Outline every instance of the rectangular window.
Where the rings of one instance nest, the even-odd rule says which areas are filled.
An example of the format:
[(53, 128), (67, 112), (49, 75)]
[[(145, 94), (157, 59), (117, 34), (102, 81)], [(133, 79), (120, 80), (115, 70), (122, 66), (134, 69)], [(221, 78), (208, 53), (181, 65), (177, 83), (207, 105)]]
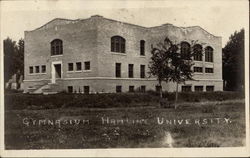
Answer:
[(205, 72), (208, 73), (213, 73), (213, 68), (205, 68)]
[(90, 70), (90, 61), (86, 61), (85, 63), (84, 61), (85, 69), (86, 70)]
[(129, 92), (134, 92), (134, 86), (129, 86)]
[(38, 73), (40, 72), (40, 67), (39, 66), (35, 66), (35, 72)]
[(68, 63), (68, 71), (73, 71), (74, 69), (73, 63)]
[(182, 86), (182, 92), (191, 92), (191, 86)]
[(31, 65), (29, 68), (29, 72), (31, 75), (34, 71), (33, 72), (33, 67)]
[(68, 93), (73, 93), (73, 86), (68, 86)]
[(156, 85), (155, 89), (156, 87), (156, 92), (160, 92), (161, 86), (157, 85)]
[(76, 69), (77, 71), (81, 71), (82, 70), (82, 66), (81, 62), (77, 62), (76, 65)]
[(195, 86), (194, 88), (196, 92), (202, 92), (203, 90), (203, 86)]
[(203, 72), (203, 68), (201, 67), (194, 67), (194, 72), (198, 72), (202, 73)]
[(116, 77), (121, 77), (121, 63), (116, 63), (116, 68), (115, 66), (116, 72)]
[(213, 91), (214, 91), (214, 86), (206, 86), (206, 91), (210, 92)]
[(122, 86), (118, 85), (120, 86), (116, 86), (116, 91), (117, 93), (121, 93), (122, 91)]
[(142, 40), (140, 42), (140, 54), (141, 56), (145, 56), (145, 42), (146, 41)]
[(129, 78), (133, 78), (134, 74), (133, 76), (133, 64), (129, 64), (128, 67), (128, 76)]
[(89, 86), (84, 86), (84, 94), (89, 94), (90, 88)]
[(46, 73), (46, 65), (42, 65), (41, 68), (42, 68), (41, 72), (42, 70), (42, 73)]
[(145, 78), (145, 65), (140, 65), (140, 74), (141, 78)]
[(147, 86), (143, 85), (140, 87), (140, 91), (144, 93), (145, 91), (146, 93), (146, 87)]

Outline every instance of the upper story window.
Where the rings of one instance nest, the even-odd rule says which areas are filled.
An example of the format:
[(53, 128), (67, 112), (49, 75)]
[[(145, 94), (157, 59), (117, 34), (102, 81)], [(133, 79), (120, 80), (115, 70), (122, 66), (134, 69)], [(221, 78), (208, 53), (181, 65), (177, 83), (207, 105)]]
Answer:
[(86, 61), (85, 63), (84, 61), (84, 66), (85, 68), (83, 69), (88, 70), (90, 70), (90, 61)]
[(115, 36), (111, 37), (111, 52), (125, 53), (125, 44), (126, 42), (124, 38), (120, 36)]
[(198, 61), (202, 61), (202, 46), (200, 44), (196, 44), (195, 46), (194, 44), (194, 51), (193, 49), (194, 53), (194, 60)]
[(181, 54), (184, 58), (189, 59), (191, 50), (190, 44), (187, 42), (181, 42)]
[(141, 56), (145, 56), (145, 42), (146, 41), (142, 40), (140, 42), (140, 54)]
[(205, 61), (208, 62), (213, 62), (213, 48), (209, 46), (207, 48), (206, 46), (205, 53)]
[(54, 55), (59, 55), (63, 54), (63, 44), (62, 40), (58, 39), (56, 39), (52, 41), (51, 44), (51, 53), (52, 57)]

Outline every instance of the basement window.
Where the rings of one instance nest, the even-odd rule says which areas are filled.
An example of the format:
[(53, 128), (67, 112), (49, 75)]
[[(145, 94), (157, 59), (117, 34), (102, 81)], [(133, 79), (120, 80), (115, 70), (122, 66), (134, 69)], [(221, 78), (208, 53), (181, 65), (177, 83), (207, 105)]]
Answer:
[(73, 93), (73, 86), (68, 86), (68, 93)]
[(89, 94), (90, 91), (90, 87), (88, 86), (84, 86), (84, 94)]

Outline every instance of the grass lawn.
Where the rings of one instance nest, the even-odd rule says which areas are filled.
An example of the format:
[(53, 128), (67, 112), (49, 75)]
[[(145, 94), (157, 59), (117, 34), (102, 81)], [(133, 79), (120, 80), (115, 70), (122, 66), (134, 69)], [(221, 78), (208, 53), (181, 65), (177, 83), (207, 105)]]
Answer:
[(5, 113), (5, 143), (6, 149), (71, 149), (94, 148), (141, 148), (148, 147), (152, 148), (167, 147), (236, 147), (245, 145), (245, 103), (244, 99), (236, 99), (234, 100), (214, 101), (192, 102), (185, 102), (179, 103), (178, 109), (168, 108), (160, 108), (152, 104), (145, 107), (109, 108), (92, 108), (74, 107), (70, 108), (62, 107), (55, 109), (43, 109), (39, 110), (29, 109), (7, 109)]

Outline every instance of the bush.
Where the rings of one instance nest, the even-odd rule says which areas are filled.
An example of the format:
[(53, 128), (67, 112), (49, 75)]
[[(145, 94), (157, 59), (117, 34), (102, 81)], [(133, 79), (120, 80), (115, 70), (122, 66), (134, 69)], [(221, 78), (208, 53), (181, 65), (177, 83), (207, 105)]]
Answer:
[[(116, 94), (118, 93), (106, 94), (88, 94), (90, 95), (82, 94), (77, 94), (61, 93), (49, 95), (34, 94), (12, 93), (5, 93), (5, 105), (6, 110), (15, 109), (27, 109), (28, 107), (32, 109), (48, 109), (66, 107), (96, 107), (100, 108), (119, 107), (144, 106), (154, 105), (158, 105), (160, 101), (159, 94), (150, 91), (146, 93), (124, 93)], [(244, 98), (244, 95), (238, 92), (203, 92), (201, 93), (192, 92), (188, 93), (179, 93), (178, 101), (183, 102), (189, 102), (212, 101), (217, 101), (233, 99), (240, 99)], [(164, 103), (163, 107), (168, 107), (168, 105), (174, 101), (175, 97), (175, 93), (168, 93), (164, 92), (163, 95), (164, 98), (167, 98), (168, 102), (166, 104)], [(206, 112), (210, 110), (208, 109), (203, 111)], [(42, 106), (42, 108), (39, 107)]]

